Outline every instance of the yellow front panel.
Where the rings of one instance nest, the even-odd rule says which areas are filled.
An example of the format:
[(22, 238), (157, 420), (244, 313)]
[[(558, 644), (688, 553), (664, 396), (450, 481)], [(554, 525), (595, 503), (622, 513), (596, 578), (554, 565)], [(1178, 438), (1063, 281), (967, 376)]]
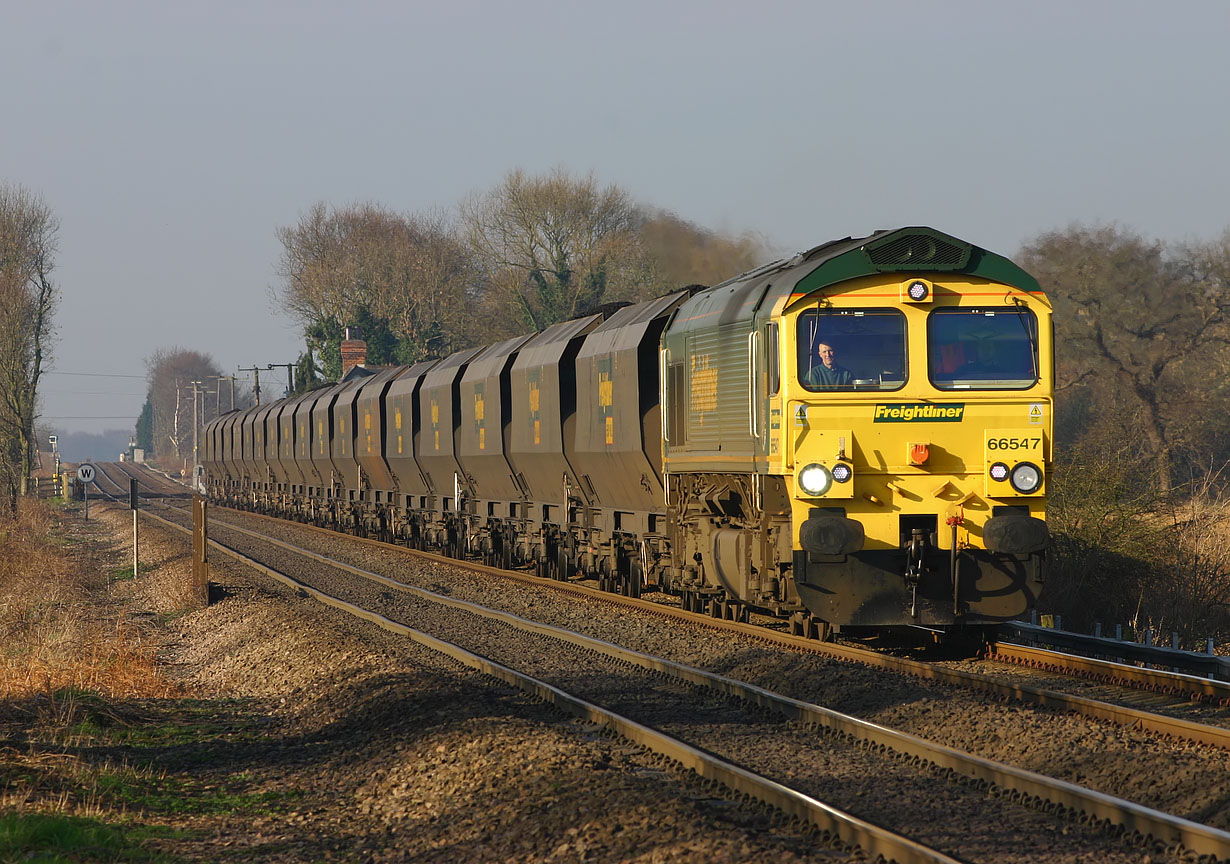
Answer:
[[(997, 505), (1027, 506), (1032, 516), (1044, 517), (1046, 482), (1033, 494), (1022, 496), (1007, 483), (990, 481), (987, 470), (997, 460), (1013, 466), (1026, 460), (1038, 466), (1044, 479), (1049, 471), (1053, 417), (1050, 309), (1045, 297), (965, 276), (930, 276), (933, 294), (929, 303), (901, 303), (901, 278), (864, 277), (819, 297), (803, 298), (784, 310), (780, 333), (782, 381), (780, 427), (770, 430), (770, 471), (782, 474), (792, 492), (795, 533), (813, 506), (841, 506), (849, 517), (864, 523), (867, 549), (899, 548), (901, 516), (936, 515), (938, 523), (937, 540), (942, 549), (952, 545), (947, 519), (959, 520), (958, 543), (982, 548), (981, 529)], [(942, 391), (933, 384), (928, 374), (928, 320), (934, 309), (946, 307), (1007, 308), (1006, 315), (1014, 315), (1014, 301), (1031, 310), (1037, 318), (1038, 382), (1022, 389), (992, 389), (976, 384)], [(884, 379), (879, 389), (812, 392), (798, 381), (797, 325), (801, 314), (819, 309), (898, 309), (905, 318), (905, 381)], [(847, 488), (831, 491), (820, 500), (797, 489), (798, 469), (814, 461), (832, 469), (842, 451), (852, 460), (853, 477)]]

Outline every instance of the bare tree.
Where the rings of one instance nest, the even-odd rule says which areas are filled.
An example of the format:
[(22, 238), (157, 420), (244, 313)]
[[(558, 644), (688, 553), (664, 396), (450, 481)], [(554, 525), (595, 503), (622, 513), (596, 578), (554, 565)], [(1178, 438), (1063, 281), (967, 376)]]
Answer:
[[(217, 385), (221, 372), (210, 355), (177, 347), (157, 349), (146, 361), (149, 385), (148, 400), (152, 408), (154, 455), (168, 467), (186, 468), (191, 449), (194, 392), (198, 399), (196, 417), (200, 428), (215, 416), (216, 399), (202, 397)], [(201, 382), (194, 388), (193, 381)]]
[(537, 329), (588, 313), (606, 301), (636, 299), (650, 291), (651, 271), (637, 232), (638, 214), (628, 194), (616, 185), (600, 187), (592, 174), (578, 179), (560, 167), (542, 176), (530, 176), (518, 168), (490, 191), (472, 196), (461, 204), (461, 219), (466, 238), (485, 268), (495, 306), (516, 314), (528, 328)]
[(747, 271), (772, 259), (773, 255), (766, 238), (752, 233), (746, 233), (736, 236), (710, 230), (691, 223), (668, 211), (658, 210), (644, 212), (638, 229), (644, 250), (652, 264), (655, 282), (660, 286), (659, 290), (669, 290), (693, 284), (713, 285)]
[(332, 210), (322, 203), (315, 205), (296, 226), (277, 229), (283, 248), (280, 270), (281, 281), (273, 296), (302, 325), (310, 347), (326, 374), (336, 374), (340, 366), (335, 354), (344, 326), (360, 325), (368, 342), (369, 363), (409, 362), (450, 352), (466, 340), (468, 306), (478, 283), (478, 272), (469, 253), (442, 216), (396, 214), (371, 203)]
[(1182, 448), (1195, 446), (1200, 418), (1225, 400), (1225, 370), (1230, 357), (1230, 287), (1225, 272), (1215, 273), (1216, 256), (1210, 252), (1207, 273), (1198, 272), (1189, 256), (1169, 254), (1163, 245), (1119, 228), (1071, 226), (1068, 230), (1043, 234), (1023, 250), (1021, 264), (1036, 275), (1055, 305), (1059, 353), (1059, 389), (1084, 389), (1089, 416), (1099, 423), (1117, 422), (1153, 463), (1153, 473), (1160, 490), (1170, 490), (1175, 458)]
[(17, 495), (26, 493), (33, 466), (34, 429), (40, 379), (49, 356), (54, 316), (60, 293), (51, 279), (57, 247), (58, 221), (40, 197), (21, 187), (0, 184), (0, 442), (4, 448), (1, 456), (10, 506), (15, 507)]

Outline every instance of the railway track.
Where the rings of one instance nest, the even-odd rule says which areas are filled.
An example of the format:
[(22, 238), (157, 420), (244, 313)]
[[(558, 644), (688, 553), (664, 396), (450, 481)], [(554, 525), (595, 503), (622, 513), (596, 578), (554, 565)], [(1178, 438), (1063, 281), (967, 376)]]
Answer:
[[(1182, 741), (1229, 747), (1227, 730), (1162, 714), (1158, 706), (1143, 710), (1025, 685), (1018, 680), (995, 680), (995, 675), (884, 655), (845, 645), (823, 644), (750, 625), (707, 618), (647, 599), (635, 600), (576, 585), (543, 580), (513, 571), (505, 571), (417, 552), (407, 557), (405, 548), (252, 513), (221, 509), (212, 511), (211, 525), (217, 527), (223, 519), (250, 520), (250, 525), (278, 525), (303, 537), (316, 538), (307, 544), (345, 542), (357, 550), (349, 557), (364, 558), (381, 557), (373, 569), (386, 570), (400, 565), (389, 563), (410, 560), (432, 560), (470, 571), (483, 583), (481, 593), (490, 595), (490, 577), (498, 577), (514, 583), (525, 583), (535, 599), (545, 589), (571, 594), (583, 603), (610, 608), (615, 616), (631, 605), (640, 613), (669, 622), (687, 621), (690, 632), (699, 622), (705, 630), (724, 630), (751, 637), (757, 642), (804, 652), (969, 688), (984, 693), (1029, 702), (1116, 723), (1130, 729), (1141, 729)], [(1122, 780), (1105, 783), (1103, 790), (1120, 790)], [(1191, 707), (1191, 702), (1174, 700), (1169, 709)], [(1110, 694), (1120, 700), (1140, 691)], [(1211, 789), (1214, 802), (1226, 790)], [(1213, 813), (1219, 805), (1196, 809)], [(960, 734), (948, 743), (961, 744)]]
[(422, 556), (542, 590), (557, 592), (635, 611), (638, 615), (683, 622), (755, 638), (774, 645), (974, 691), (1007, 700), (1019, 701), (1154, 733), (1178, 740), (1230, 750), (1230, 729), (1218, 724), (1230, 724), (1227, 711), (1201, 711), (1190, 697), (1204, 690), (1200, 679), (1155, 671), (1152, 677), (1170, 682), (1166, 692), (1183, 694), (1178, 698), (1157, 699), (1158, 687), (1149, 691), (1148, 704), (1142, 704), (1140, 684), (1130, 680), (1102, 680), (1096, 689), (1052, 675), (1046, 678), (1025, 674), (1006, 674), (993, 663), (933, 663), (841, 643), (823, 642), (774, 630), (757, 623), (743, 623), (686, 611), (667, 595), (628, 598), (581, 584), (546, 580), (520, 571), (496, 569), (474, 562), (451, 559), (379, 541), (245, 511), (222, 510), (256, 520), (267, 520), (325, 537), (346, 537), (355, 544)]
[(129, 494), (128, 484), (126, 480), (122, 483), (116, 477), (123, 476), (116, 466), (121, 463), (110, 463), (100, 462), (94, 463), (96, 471), (95, 486), (97, 491), (108, 497), (115, 499)]
[(124, 462), (106, 463), (125, 477), (123, 485), (127, 485), (126, 478), (136, 478), (139, 482), (139, 495), (153, 500), (176, 499), (188, 500), (191, 496), (191, 490), (182, 484), (168, 479), (163, 475), (148, 468), (140, 467), (134, 463)]
[(991, 646), (988, 656), (989, 660), (1022, 666), (1046, 673), (1058, 673), (1066, 676), (1083, 678), (1093, 682), (1176, 697), (1186, 700), (1204, 702), (1223, 707), (1230, 706), (1230, 682), (1200, 677), (1168, 670), (1151, 668), (1089, 657), (1051, 649), (1005, 642), (1000, 642)]
[[(1230, 856), (1230, 835), (1071, 784), (995, 763), (662, 658), (626, 649), (587, 636), (428, 591), (217, 519), (212, 524), (215, 533), (230, 534), (229, 548), (263, 571), (332, 604), (348, 602), (370, 620), (373, 614), (496, 661), (501, 667), (528, 666), (531, 693), (545, 686), (570, 691), (591, 713), (600, 702), (620, 718), (604, 720), (634, 740), (704, 775), (810, 822), (876, 855), (905, 860), (1037, 860), (1010, 849), (1009, 834), (1045, 835), (1055, 816), (1014, 802), (1041, 802), (1061, 815), (1065, 847), (1113, 861), (1124, 852), (1115, 836), (1066, 821), (1062, 814), (1075, 812), (1088, 825), (1108, 823), (1145, 841), (1216, 857)], [(852, 823), (827, 806), (823, 820), (800, 802), (838, 796), (836, 807), (862, 811)], [(923, 846), (892, 846), (902, 841), (864, 835), (867, 821), (884, 822), (890, 834), (909, 834)], [(699, 762), (693, 752), (724, 755), (736, 768)], [(666, 732), (675, 742), (649, 744), (640, 727)], [(1000, 805), (984, 826), (976, 820), (987, 811), (987, 787)], [(773, 712), (771, 720), (744, 704)], [(893, 789), (893, 796), (871, 794), (876, 789)], [(300, 575), (293, 581), (282, 573), (288, 569)], [(765, 785), (765, 773), (778, 780)]]

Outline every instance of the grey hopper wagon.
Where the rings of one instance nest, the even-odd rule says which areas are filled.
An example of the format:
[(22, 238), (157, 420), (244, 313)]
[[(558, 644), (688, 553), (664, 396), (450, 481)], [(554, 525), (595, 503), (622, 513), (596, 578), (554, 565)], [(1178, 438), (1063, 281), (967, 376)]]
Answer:
[(310, 412), (311, 432), (311, 446), (310, 459), (315, 473), (320, 479), (316, 496), (326, 498), (332, 496), (334, 491), (333, 486), (345, 477), (333, 460), (333, 441), (336, 433), (333, 407), (340, 395), (356, 386), (354, 382), (345, 382), (333, 386), (324, 391), (313, 405)]
[(454, 353), (440, 362), (427, 372), (419, 389), (420, 426), (415, 447), (415, 455), (434, 495), (448, 501), (448, 507), (440, 509), (456, 510), (458, 503), (454, 489), (459, 485), (464, 487), (464, 477), (456, 452), (456, 431), (460, 421), (459, 382), (468, 365), (484, 349), (474, 348)]
[(473, 495), (476, 516), (512, 517), (525, 515), (515, 512), (525, 492), (514, 475), (515, 470), (509, 459), (507, 447), (511, 415), (509, 370), (519, 350), (531, 337), (521, 336), (486, 347), (470, 361), (459, 382), (459, 402), (460, 420), (457, 432), (457, 459), (462, 468), (469, 494)]
[(255, 426), (254, 437), (257, 443), (255, 450), (259, 473), (256, 479), (260, 483), (265, 485), (260, 488), (265, 488), (275, 482), (273, 466), (277, 454), (278, 440), (278, 431), (276, 422), (270, 422), (271, 417), (275, 418), (284, 401), (283, 399), (257, 407), (254, 420)]
[(418, 393), (426, 375), (439, 361), (431, 360), (415, 364), (391, 381), (384, 399), (384, 454), (400, 500), (395, 502), (404, 508), (426, 506), (425, 499), (432, 491), (416, 457), (415, 448), (422, 419), (419, 414)]
[(291, 398), (284, 402), (278, 412), (277, 420), (278, 428), (278, 448), (274, 465), (283, 483), (290, 487), (283, 491), (298, 492), (307, 482), (298, 460), (298, 448), (299, 425), (297, 414), (304, 402), (312, 397), (312, 391)]
[(522, 346), (510, 371), (511, 413), (509, 456), (527, 493), (534, 518), (559, 525), (567, 522), (565, 489), (580, 490), (579, 480), (568, 458), (576, 437), (577, 413), (577, 379), (576, 358), (587, 335), (603, 321), (602, 316), (594, 315), (553, 325), (535, 336)]
[(385, 398), (394, 380), (407, 371), (408, 366), (396, 366), (382, 370), (364, 381), (355, 399), (355, 429), (354, 448), (355, 458), (361, 470), (360, 498), (378, 504), (386, 504), (390, 502), (396, 486), (390, 467), (385, 457)]
[(240, 418), (236, 424), (238, 448), (236, 454), (237, 460), (242, 467), (243, 476), (250, 482), (264, 473), (257, 464), (255, 453), (255, 421), (256, 407), (251, 407), (241, 412)]
[(655, 516), (664, 512), (661, 476), (661, 419), (658, 371), (659, 338), (671, 315), (689, 294), (682, 292), (620, 309), (587, 336), (576, 359), (578, 390), (575, 447), (568, 455), (586, 499), (610, 521), (607, 530), (655, 531)]

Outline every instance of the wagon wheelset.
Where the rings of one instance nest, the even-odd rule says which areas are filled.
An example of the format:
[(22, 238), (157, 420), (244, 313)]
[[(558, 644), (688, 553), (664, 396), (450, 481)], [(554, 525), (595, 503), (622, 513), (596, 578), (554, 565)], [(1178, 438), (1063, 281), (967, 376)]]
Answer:
[(447, 529), (445, 545), (445, 556), (456, 559), (461, 559), (461, 547), (460, 536), (455, 525), (450, 524)]
[(512, 533), (510, 529), (502, 528), (496, 532), (500, 539), (496, 565), (502, 569), (511, 569), (513, 564), (513, 550)]
[(544, 544), (541, 575), (555, 581), (567, 581), (569, 574), (569, 561), (567, 549), (565, 544), (558, 535), (547, 536)]

